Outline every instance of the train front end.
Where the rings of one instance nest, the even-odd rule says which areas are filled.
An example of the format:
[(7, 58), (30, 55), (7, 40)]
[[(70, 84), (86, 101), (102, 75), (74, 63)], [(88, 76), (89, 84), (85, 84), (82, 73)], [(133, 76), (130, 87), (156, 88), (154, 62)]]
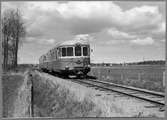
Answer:
[(75, 42), (77, 43), (62, 45), (63, 46), (59, 47), (59, 50), (61, 58), (60, 57), (61, 64), (61, 68), (62, 68), (61, 72), (65, 75), (75, 75), (80, 76), (85, 75), (83, 76), (87, 75), (87, 74), (90, 70), (91, 69), (90, 64), (90, 46), (89, 44), (84, 42), (85, 43), (81, 42)]

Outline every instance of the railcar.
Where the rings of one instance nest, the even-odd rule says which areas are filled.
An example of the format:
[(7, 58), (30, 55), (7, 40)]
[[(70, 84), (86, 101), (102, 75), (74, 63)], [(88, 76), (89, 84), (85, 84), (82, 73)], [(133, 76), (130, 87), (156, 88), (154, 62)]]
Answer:
[(67, 77), (67, 76), (71, 75), (82, 76), (86, 76), (87, 74), (90, 70), (90, 46), (89, 42), (81, 40), (73, 40), (71, 41), (67, 41), (60, 44), (59, 44), (48, 52), (40, 57), (39, 62), (39, 67), (41, 70), (55, 73), (60, 74)]

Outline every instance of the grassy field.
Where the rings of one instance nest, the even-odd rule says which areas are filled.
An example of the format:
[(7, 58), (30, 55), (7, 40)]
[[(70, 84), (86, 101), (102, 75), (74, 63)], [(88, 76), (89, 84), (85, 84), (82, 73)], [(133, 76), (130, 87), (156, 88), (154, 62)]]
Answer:
[(107, 81), (115, 83), (127, 85), (137, 87), (146, 89), (151, 90), (163, 92), (165, 87), (164, 88), (163, 81), (163, 72), (165, 71), (165, 67), (164, 66), (150, 65), (145, 66), (143, 65), (138, 65), (134, 66), (134, 65), (132, 66), (128, 66), (110, 67), (92, 67), (91, 71), (89, 74), (97, 77), (98, 79)]

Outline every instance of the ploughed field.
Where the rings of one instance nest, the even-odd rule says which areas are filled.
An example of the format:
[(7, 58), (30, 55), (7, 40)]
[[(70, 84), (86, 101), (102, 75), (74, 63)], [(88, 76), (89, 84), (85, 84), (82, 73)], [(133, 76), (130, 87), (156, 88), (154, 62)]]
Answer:
[(120, 66), (102, 67), (92, 67), (90, 72), (89, 75), (95, 76), (100, 80), (111, 82), (119, 84), (127, 85), (150, 90), (161, 92), (163, 92), (165, 88), (164, 81), (163, 81), (165, 74), (165, 66), (159, 65), (133, 65), (129, 66)]

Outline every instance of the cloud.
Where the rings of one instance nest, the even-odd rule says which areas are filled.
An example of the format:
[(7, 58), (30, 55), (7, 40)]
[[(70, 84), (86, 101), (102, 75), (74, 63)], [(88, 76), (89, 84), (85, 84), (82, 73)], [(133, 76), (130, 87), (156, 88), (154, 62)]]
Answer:
[(146, 37), (148, 38), (140, 39), (139, 38), (137, 39), (129, 41), (132, 43), (130, 44), (143, 45), (151, 45), (155, 42), (154, 41), (151, 37)]
[(42, 31), (41, 32), (44, 32), (46, 27), (46, 29), (50, 28), (54, 29), (63, 27), (68, 31), (75, 35), (78, 34), (86, 34), (95, 33), (100, 31), (109, 27), (114, 27), (118, 30), (124, 32), (130, 32), (135, 35), (141, 32), (141, 31), (145, 31), (143, 34), (150, 32), (150, 31), (159, 29), (159, 23), (160, 25), (163, 21), (164, 23), (161, 13), (159, 12), (159, 8), (156, 6), (146, 6), (135, 7), (128, 10), (124, 11), (116, 4), (110, 1), (108, 2), (93, 1), (85, 2), (86, 1), (79, 2), (74, 1), (72, 2), (61, 3), (55, 2), (39, 2), (31, 2), (27, 5), (32, 7), (28, 7), (30, 11), (31, 14), (25, 14), (28, 18), (37, 19), (33, 21), (33, 22), (31, 30), (37, 31), (41, 31), (35, 28), (41, 26)]
[(158, 26), (157, 29), (156, 29), (152, 31), (151, 32), (152, 36), (158, 39), (162, 39), (165, 38), (166, 26), (166, 25), (165, 21), (162, 22), (157, 25)]
[(108, 41), (104, 42), (104, 41), (100, 43), (103, 45), (116, 45), (125, 44), (127, 42), (124, 40), (112, 40)]
[(27, 43), (33, 43), (47, 45), (53, 45), (56, 41), (56, 40), (51, 38), (51, 39), (42, 38), (41, 40), (41, 38), (31, 37), (26, 37), (24, 41)]
[[(110, 18), (108, 19), (113, 18), (116, 20), (118, 20), (120, 15), (121, 11), (120, 7), (116, 5), (112, 2), (100, 2), (98, 1), (94, 2), (90, 1), (88, 2), (69, 2), (66, 4), (61, 4), (57, 9), (61, 15), (65, 18), (69, 19), (73, 18), (90, 19), (99, 19), (99, 18), (103, 20), (104, 17), (105, 19), (107, 15)], [(102, 12), (104, 14), (98, 14)]]
[(134, 7), (130, 9), (124, 10), (118, 5), (113, 2), (109, 1), (102, 2), (102, 1), (73, 1), (69, 2), (61, 2), (63, 3), (57, 2), (10, 2), (6, 2), (2, 4), (3, 8), (18, 8), (18, 7), (22, 10), (24, 19), (25, 19), (27, 27), (27, 37), (39, 37), (43, 38), (44, 37), (48, 39), (52, 39), (53, 38), (58, 40), (63, 38), (60, 36), (66, 36), (66, 39), (72, 38), (74, 36), (80, 34), (87, 34), (98, 33), (107, 29), (109, 34), (111, 35), (112, 39), (133, 39), (137, 36), (138, 38), (145, 37), (149, 36), (155, 39), (162, 39), (165, 35), (165, 21), (162, 16), (159, 10), (158, 6), (150, 6), (146, 5), (142, 6)]
[(82, 40), (93, 41), (94, 39), (91, 35), (87, 34), (78, 34), (80, 35), (76, 35), (74, 38), (74, 40)]
[(50, 44), (54, 44), (55, 42), (55, 40), (53, 39), (47, 39), (49, 40), (45, 40)]
[[(161, 22), (162, 18), (162, 16), (159, 12), (159, 10), (157, 6), (142, 6), (140, 7), (135, 7), (129, 10), (125, 11), (123, 17), (126, 17), (124, 18), (125, 20), (123, 22), (128, 25), (135, 24), (133, 23), (137, 24), (134, 26), (139, 27), (143, 27), (145, 25), (153, 25), (153, 24)], [(155, 19), (152, 19), (153, 18)], [(149, 23), (146, 23), (147, 22)]]
[[(77, 22), (79, 22), (76, 20), (81, 20), (80, 23), (84, 23), (84, 25), (84, 26), (81, 26), (80, 24), (81, 29), (83, 27), (86, 25), (85, 22), (88, 25), (93, 25), (89, 28), (95, 27), (98, 25), (104, 25), (98, 29), (102, 29), (110, 26), (114, 26), (125, 31), (129, 31), (133, 32), (135, 30), (140, 31), (142, 28), (150, 30), (151, 29), (157, 29), (157, 24), (162, 22), (162, 15), (161, 15), (157, 6), (147, 6), (135, 7), (129, 10), (124, 11), (117, 5), (112, 2), (82, 2), (82, 5), (81, 2), (67, 2), (69, 3), (59, 5), (57, 8), (57, 10), (63, 18), (64, 18), (70, 21), (70, 20), (74, 20), (73, 24), (75, 26), (74, 24), (77, 24), (76, 28), (78, 26)], [(102, 11), (102, 14), (98, 14), (101, 13)], [(107, 25), (103, 24), (106, 23)], [(89, 23), (88, 21), (89, 19)]]
[(162, 38), (161, 42), (165, 42), (167, 40), (163, 39)]
[(126, 39), (129, 39), (127, 40), (133, 39), (137, 37), (135, 35), (131, 35), (125, 32), (119, 31), (115, 29), (111, 28), (107, 30), (107, 32), (110, 36), (111, 35), (112, 38), (115, 39), (120, 39), (118, 40), (123, 39), (125, 40)]

